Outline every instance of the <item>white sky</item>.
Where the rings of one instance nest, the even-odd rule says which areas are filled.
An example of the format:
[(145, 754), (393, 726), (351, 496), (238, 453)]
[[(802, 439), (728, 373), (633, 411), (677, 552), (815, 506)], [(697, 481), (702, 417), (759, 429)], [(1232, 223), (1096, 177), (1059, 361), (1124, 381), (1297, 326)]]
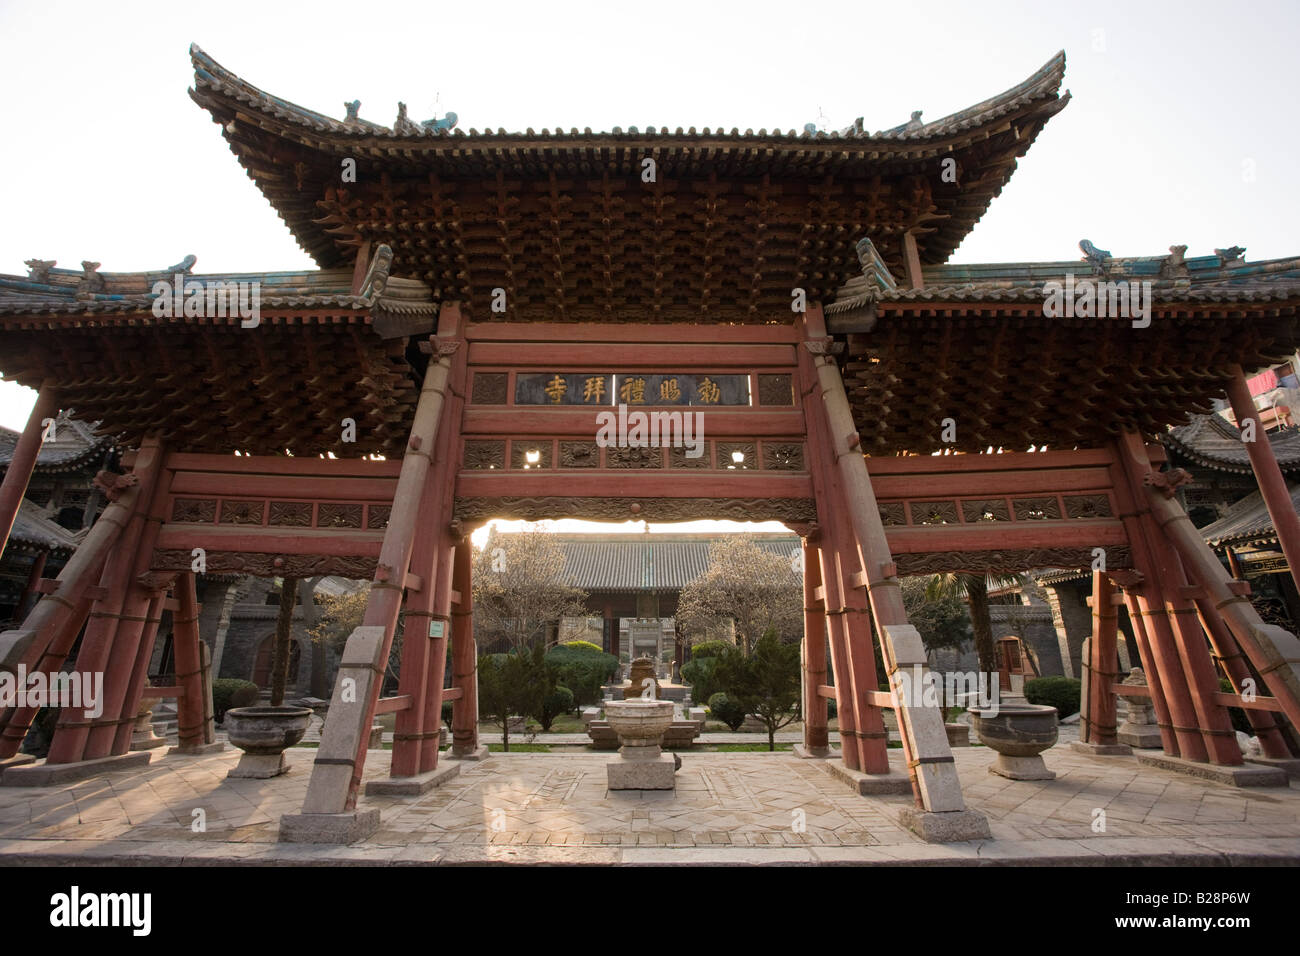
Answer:
[[(809, 121), (842, 128), (861, 115), (871, 131), (897, 126), (919, 108), (930, 121), (994, 95), (1026, 77), (1064, 47), (1072, 102), (1047, 127), (985, 218), (955, 254), (953, 262), (1074, 259), (1082, 237), (1118, 255), (1163, 255), (1171, 244), (1187, 244), (1189, 257), (1239, 243), (1251, 261), (1300, 253), (1294, 229), (1300, 205), (1296, 54), (1300, 4), (1289, 2), (942, 2), (930, 3), (804, 2), (575, 3), (571, 2), (349, 3), (69, 3), (0, 1), (0, 87), (7, 91), (0, 147), (8, 182), (0, 197), (0, 273), (26, 275), (26, 258), (57, 259), (61, 268), (96, 259), (106, 272), (157, 269), (196, 253), (196, 272), (314, 268), (235, 160), (208, 116), (189, 99), (191, 41), (262, 90), (341, 119), (344, 100), (361, 99), (361, 116), (390, 126), (402, 99), (414, 121), (455, 110), (463, 128), (680, 126), (799, 129)], [(21, 429), (34, 396), (5, 382), (0, 385), (0, 425)]]

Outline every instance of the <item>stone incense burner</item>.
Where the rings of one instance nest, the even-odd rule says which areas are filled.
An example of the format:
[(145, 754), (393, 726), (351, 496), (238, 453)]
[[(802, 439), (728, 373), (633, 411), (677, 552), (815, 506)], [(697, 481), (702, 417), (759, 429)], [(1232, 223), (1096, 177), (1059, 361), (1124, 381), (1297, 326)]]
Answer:
[(971, 709), (973, 727), (980, 741), (999, 754), (988, 771), (1014, 780), (1052, 780), (1057, 774), (1047, 768), (1040, 754), (1055, 744), (1058, 738), (1058, 713), (1055, 707), (1003, 701), (993, 707)]

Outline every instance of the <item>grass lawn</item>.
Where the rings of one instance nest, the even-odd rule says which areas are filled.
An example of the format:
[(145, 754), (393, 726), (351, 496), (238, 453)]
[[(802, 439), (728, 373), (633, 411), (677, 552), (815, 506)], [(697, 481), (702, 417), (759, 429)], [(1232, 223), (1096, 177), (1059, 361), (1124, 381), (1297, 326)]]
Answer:
[[(550, 745), (544, 744), (523, 744), (511, 743), (509, 753), (548, 753), (552, 751)], [(503, 752), (503, 745), (494, 743), (488, 745), (489, 752)]]
[[(741, 744), (722, 744), (701, 746), (696, 749), (708, 752), (770, 752), (767, 743), (743, 743)], [(793, 743), (779, 743), (775, 745), (776, 751), (791, 751)]]

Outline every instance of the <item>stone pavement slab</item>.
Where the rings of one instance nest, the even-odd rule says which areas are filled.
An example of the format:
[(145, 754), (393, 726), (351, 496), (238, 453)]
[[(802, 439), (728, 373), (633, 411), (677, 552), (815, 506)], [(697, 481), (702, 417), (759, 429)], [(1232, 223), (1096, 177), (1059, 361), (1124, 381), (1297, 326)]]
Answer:
[[(147, 766), (118, 770), (71, 784), (42, 788), (0, 788), (0, 864), (163, 865), (489, 865), (503, 863), (587, 865), (998, 865), (1271, 864), (1300, 863), (1300, 786), (1245, 790), (1139, 764), (1133, 756), (1092, 756), (1058, 745), (1044, 755), (1055, 781), (1013, 781), (987, 773), (993, 754), (984, 748), (960, 748), (954, 756), (968, 806), (987, 815), (994, 839), (944, 845), (928, 845), (896, 822), (909, 796), (860, 796), (819, 765), (784, 753), (686, 753), (673, 792), (608, 791), (605, 754), (493, 754), (488, 760), (459, 763), (459, 774), (425, 794), (362, 797), (358, 807), (380, 811), (379, 831), (353, 847), (279, 843), (279, 817), (299, 812), (315, 749), (290, 750), (290, 774), (270, 780), (226, 780), (238, 752), (161, 756)], [(373, 751), (367, 761), (366, 782), (387, 776), (389, 752)]]

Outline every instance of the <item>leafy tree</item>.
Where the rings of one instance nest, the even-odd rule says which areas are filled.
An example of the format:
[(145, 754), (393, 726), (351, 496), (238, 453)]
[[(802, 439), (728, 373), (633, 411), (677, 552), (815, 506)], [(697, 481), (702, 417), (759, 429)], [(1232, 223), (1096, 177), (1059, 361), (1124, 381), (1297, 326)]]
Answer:
[(752, 654), (747, 657), (734, 650), (717, 658), (716, 677), (725, 688), (728, 699), (738, 702), (746, 714), (755, 714), (768, 730), (769, 750), (775, 751), (775, 733), (800, 717), (800, 654), (798, 645), (781, 642), (773, 631), (768, 631), (754, 646)]
[(1020, 578), (1015, 575), (987, 575), (959, 572), (939, 574), (932, 577), (927, 585), (926, 596), (933, 600), (955, 597), (964, 598), (969, 608), (973, 634), (980, 670), (985, 673), (993, 673), (998, 669), (988, 602), (988, 589), (990, 580), (997, 586), (1020, 584)]
[(723, 692), (718, 692), (708, 698), (708, 705), (710, 713), (713, 717), (727, 725), (731, 731), (736, 732), (744, 722), (746, 715), (746, 710), (744, 706)]
[(270, 672), (270, 707), (279, 707), (283, 705), (285, 695), (289, 663), (290, 645), (293, 612), (297, 601), (297, 579), (293, 577), (285, 577), (282, 581)]
[(503, 751), (509, 751), (509, 720), (511, 716), (541, 717), (546, 699), (554, 690), (556, 685), (554, 669), (546, 664), (544, 648), (539, 645), (530, 649), (522, 648), (508, 653), (480, 655), (478, 666), (478, 695), (481, 714), (503, 729)]
[(952, 592), (928, 594), (928, 582), (926, 578), (903, 578), (902, 585), (903, 600), (909, 623), (916, 627), (927, 650), (931, 651), (949, 649), (960, 652), (972, 638), (972, 629), (968, 609), (960, 597)]
[(677, 616), (684, 629), (695, 632), (722, 633), (734, 626), (737, 643), (746, 656), (759, 636), (773, 630), (780, 638), (798, 642), (803, 630), (802, 582), (788, 559), (760, 548), (749, 534), (725, 535), (710, 545), (708, 567), (702, 575), (685, 586), (680, 594)]
[(546, 652), (546, 662), (555, 669), (557, 681), (572, 691), (576, 704), (583, 705), (598, 703), (602, 698), (602, 687), (613, 678), (619, 667), (618, 659), (613, 655), (605, 653), (590, 642), (576, 641), (557, 645)]
[(490, 641), (505, 641), (516, 650), (546, 643), (550, 627), (565, 617), (586, 615), (586, 592), (567, 583), (564, 553), (551, 533), (538, 530), (501, 536), (492, 530), (483, 549), (476, 553), (473, 571), (474, 628)]

